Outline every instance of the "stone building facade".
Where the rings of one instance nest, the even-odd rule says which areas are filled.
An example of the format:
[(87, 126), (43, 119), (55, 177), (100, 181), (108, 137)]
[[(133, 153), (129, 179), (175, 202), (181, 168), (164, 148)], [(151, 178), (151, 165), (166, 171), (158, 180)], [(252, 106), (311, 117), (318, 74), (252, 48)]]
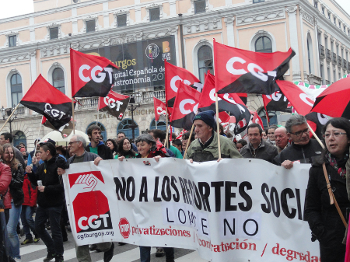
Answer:
[[(166, 0), (33, 0), (34, 13), (4, 19), (0, 20), (0, 72), (1, 90), (0, 105), (4, 114), (17, 104), (40, 73), (57, 88), (69, 96), (71, 95), (69, 49), (71, 47), (85, 53), (102, 53), (113, 61), (112, 52), (113, 48), (136, 46), (136, 51), (130, 51), (127, 57), (118, 60), (128, 71), (145, 54), (144, 43), (153, 50), (170, 48), (172, 63), (185, 68), (192, 72), (201, 79), (207, 70), (213, 70), (212, 39), (230, 46), (255, 51), (267, 52), (284, 51), (291, 47), (296, 53), (285, 76), (286, 81), (303, 81), (313, 84), (328, 84), (338, 80), (345, 74), (350, 72), (349, 56), (350, 48), (350, 16), (333, 0)], [(135, 123), (138, 127), (135, 134), (155, 127), (152, 96), (164, 99), (164, 73), (156, 72), (154, 80), (139, 84), (124, 84), (120, 91), (133, 95), (138, 106), (133, 115)], [(115, 138), (118, 131), (125, 131), (130, 136), (131, 113), (128, 111), (123, 121), (119, 121), (107, 115), (97, 112), (97, 99), (82, 99), (75, 112), (76, 128), (85, 132), (89, 125), (97, 121), (104, 127), (104, 137)], [(16, 139), (15, 144), (24, 141), (30, 149), (35, 138), (41, 137), (51, 130), (39, 126), (42, 117), (20, 106), (15, 117), (10, 124), (6, 124), (2, 132), (11, 130)], [(251, 94), (248, 98), (248, 107), (263, 114), (261, 97)], [(164, 128), (164, 122), (159, 122), (156, 127)], [(162, 44), (154, 44), (159, 40)]]

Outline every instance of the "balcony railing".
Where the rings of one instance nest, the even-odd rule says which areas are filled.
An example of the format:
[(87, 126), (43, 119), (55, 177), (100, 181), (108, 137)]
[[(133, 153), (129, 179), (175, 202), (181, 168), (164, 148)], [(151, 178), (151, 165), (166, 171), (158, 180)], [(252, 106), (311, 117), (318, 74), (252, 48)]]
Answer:
[(325, 50), (324, 46), (320, 45), (319, 46), (319, 53), (320, 59), (324, 59), (325, 57)]
[(343, 61), (342, 65), (343, 69), (347, 70), (347, 66), (348, 64), (346, 60), (347, 59), (343, 59)]
[[(135, 102), (137, 104), (144, 104), (142, 105), (149, 104), (153, 104), (153, 97), (155, 97), (159, 99), (164, 101), (165, 99), (165, 93), (164, 89), (159, 91), (142, 91), (133, 93), (129, 93), (126, 95), (130, 96), (134, 96)], [(100, 98), (94, 97), (88, 97), (90, 98), (85, 98), (77, 99), (79, 103), (77, 103), (75, 108), (76, 110), (97, 109), (98, 105), (98, 99)]]
[(337, 64), (340, 68), (342, 65), (342, 58), (339, 56), (338, 55)]
[(337, 64), (337, 57), (335, 53), (333, 51), (332, 62), (333, 64)]
[(328, 49), (326, 49), (326, 59), (329, 63), (331, 60), (331, 51)]

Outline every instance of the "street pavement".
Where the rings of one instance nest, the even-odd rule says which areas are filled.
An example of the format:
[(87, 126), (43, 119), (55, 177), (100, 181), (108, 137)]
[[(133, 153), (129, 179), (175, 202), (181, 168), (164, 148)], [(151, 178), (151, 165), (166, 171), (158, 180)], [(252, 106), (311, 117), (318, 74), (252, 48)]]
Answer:
[[(47, 253), (46, 247), (41, 240), (37, 243), (33, 243), (25, 245), (21, 245), (20, 252), (22, 258), (21, 261), (24, 262), (42, 262), (45, 257), (46, 257)], [(138, 246), (128, 244), (121, 246), (118, 245), (118, 243), (114, 243), (115, 245), (114, 252), (114, 256), (111, 262), (133, 262), (140, 261), (140, 257), (139, 250)], [(184, 249), (180, 249), (176, 248), (175, 251), (175, 262), (205, 262), (206, 260), (201, 259), (196, 251)], [(64, 261), (69, 262), (77, 262), (75, 251), (75, 245), (72, 236), (70, 232), (68, 232), (68, 241), (64, 243)], [(90, 254), (93, 262), (103, 262), (103, 253), (98, 253), (93, 250)], [(156, 248), (152, 248), (151, 253), (152, 253), (151, 260), (153, 262), (165, 262), (165, 256), (159, 258), (155, 257)], [(25, 238), (24, 236), (19, 239), (21, 243)]]

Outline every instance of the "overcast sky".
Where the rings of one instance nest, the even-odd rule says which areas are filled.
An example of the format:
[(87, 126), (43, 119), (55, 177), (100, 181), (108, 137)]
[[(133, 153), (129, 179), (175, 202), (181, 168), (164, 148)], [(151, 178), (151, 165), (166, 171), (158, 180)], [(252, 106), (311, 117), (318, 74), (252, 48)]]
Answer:
[[(6, 1), (6, 3), (1, 5), (0, 12), (0, 19), (3, 18), (15, 16), (19, 15), (33, 12), (33, 0), (9, 0), (11, 1)], [(343, 8), (350, 16), (350, 0), (336, 0)], [(1, 0), (4, 1), (6, 0)]]

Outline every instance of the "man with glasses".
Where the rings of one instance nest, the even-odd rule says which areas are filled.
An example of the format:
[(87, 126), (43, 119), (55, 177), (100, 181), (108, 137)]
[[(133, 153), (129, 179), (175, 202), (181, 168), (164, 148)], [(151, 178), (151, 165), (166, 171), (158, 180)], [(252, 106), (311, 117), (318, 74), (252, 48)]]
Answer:
[(312, 163), (314, 158), (321, 155), (322, 149), (319, 143), (315, 140), (310, 138), (309, 129), (305, 117), (301, 115), (293, 115), (286, 123), (286, 128), (289, 139), (292, 141), (291, 145), (284, 149), (274, 160), (275, 164), (281, 165), (287, 169), (293, 168), (293, 162), (308, 163)]
[[(97, 154), (85, 151), (86, 142), (83, 137), (78, 135), (74, 135), (70, 140), (69, 144), (70, 152), (74, 154), (68, 161), (70, 164), (83, 162), (94, 161), (94, 165), (98, 165), (102, 158), (97, 155)], [(105, 243), (100, 243), (96, 245), (98, 249), (104, 253), (104, 257), (103, 261), (108, 262), (112, 259), (113, 255), (114, 248), (114, 244), (110, 242)], [(89, 245), (82, 246), (76, 246), (76, 254), (78, 262), (91, 262), (91, 258), (89, 249)], [(58, 174), (61, 175), (65, 173), (65, 169), (58, 168), (57, 171)]]

